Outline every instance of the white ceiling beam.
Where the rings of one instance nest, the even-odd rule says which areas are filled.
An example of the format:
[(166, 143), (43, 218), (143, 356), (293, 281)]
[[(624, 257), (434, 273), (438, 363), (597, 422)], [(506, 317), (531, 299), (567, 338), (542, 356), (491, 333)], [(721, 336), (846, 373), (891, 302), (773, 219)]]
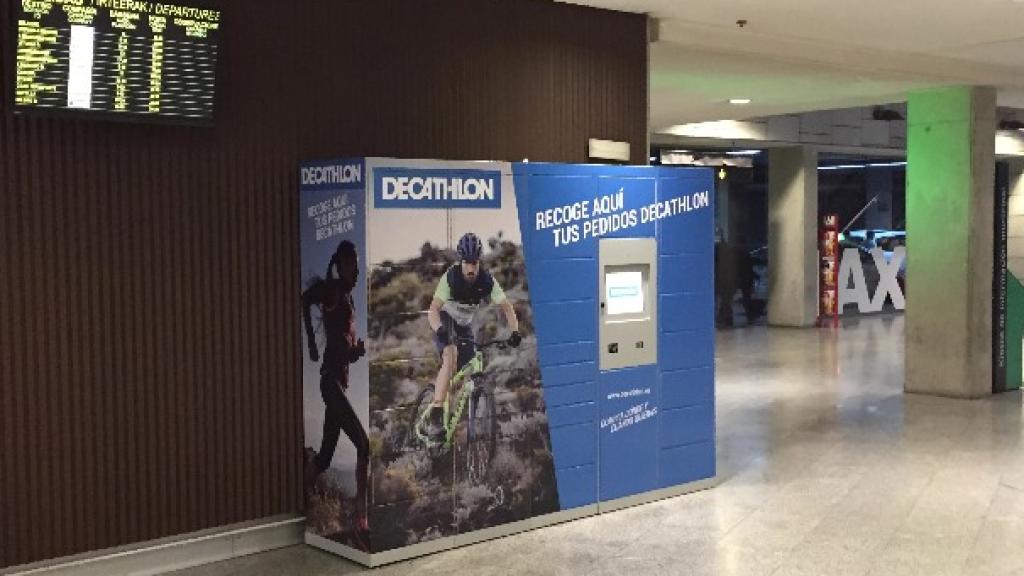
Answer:
[(659, 20), (658, 41), (677, 46), (733, 54), (818, 66), (822, 65), (865, 73), (905, 74), (914, 79), (938, 83), (1024, 87), (1024, 68), (1003, 66), (929, 55), (879, 50), (837, 43), (827, 44), (802, 39), (763, 34), (747, 28), (716, 26), (678, 20)]

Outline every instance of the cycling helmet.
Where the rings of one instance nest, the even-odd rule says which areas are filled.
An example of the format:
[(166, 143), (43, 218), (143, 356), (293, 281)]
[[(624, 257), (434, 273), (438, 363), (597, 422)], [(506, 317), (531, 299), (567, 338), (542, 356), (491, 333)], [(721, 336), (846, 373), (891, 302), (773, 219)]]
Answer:
[(475, 262), (479, 261), (481, 257), (483, 249), (481, 240), (473, 233), (465, 233), (460, 240), (457, 247), (457, 251), (462, 261)]

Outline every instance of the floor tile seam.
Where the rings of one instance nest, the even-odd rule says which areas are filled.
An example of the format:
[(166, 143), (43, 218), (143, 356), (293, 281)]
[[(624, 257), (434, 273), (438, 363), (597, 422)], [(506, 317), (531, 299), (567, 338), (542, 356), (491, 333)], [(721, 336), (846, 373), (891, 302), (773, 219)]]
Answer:
[[(802, 470), (802, 473), (785, 484), (782, 488), (787, 488), (793, 483), (801, 478), (810, 477), (821, 477), (820, 474), (811, 475), (810, 472), (815, 470), (819, 465), (828, 466), (822, 463), (836, 452), (841, 450), (843, 446), (843, 442), (833, 441), (827, 444), (822, 450), (820, 454)], [(866, 474), (866, 470), (861, 472), (857, 482)]]
[(741, 474), (739, 473), (749, 469), (751, 464), (764, 457), (761, 455), (755, 455), (746, 458), (737, 463), (736, 472), (722, 479), (718, 486), (724, 486), (737, 478)]
[[(907, 517), (909, 519), (910, 512), (916, 507), (916, 503), (908, 507), (908, 511), (903, 520), (890, 523), (891, 527), (884, 529), (884, 536), (879, 536), (875, 544), (866, 551), (866, 557), (870, 559), (874, 557), (874, 561), (869, 560), (867, 567), (860, 575), (865, 576), (871, 573), (877, 563), (882, 558), (882, 554), (889, 544), (894, 541), (894, 536), (899, 533), (900, 528), (904, 526)], [(919, 489), (915, 501), (924, 493), (928, 486), (927, 484)]]
[(641, 531), (637, 531), (636, 535), (626, 543), (612, 550), (612, 552), (601, 559), (604, 559), (620, 557), (624, 551), (636, 545), (643, 538), (653, 531), (657, 526), (661, 526), (660, 522), (653, 526), (649, 527), (647, 530)]
[[(830, 515), (838, 510), (845, 500), (849, 499), (851, 495), (861, 488), (865, 481), (868, 481), (873, 474), (873, 469), (871, 465), (857, 466), (861, 469), (857, 473), (857, 478), (842, 495), (837, 497), (837, 501), (828, 507), (828, 510), (818, 523), (813, 527), (816, 529), (827, 520)], [(888, 450), (887, 453), (893, 454), (895, 450)], [(880, 461), (884, 461), (885, 457), (880, 457)], [(920, 493), (914, 498), (920, 498)], [(916, 504), (911, 504), (910, 509)], [(925, 490), (924, 486), (921, 491)]]
[[(812, 527), (801, 539), (784, 551), (780, 551), (780, 555), (782, 558), (779, 563), (769, 574), (769, 576), (773, 576), (777, 574), (782, 570), (789, 567), (791, 559), (792, 559), (797, 548), (806, 541), (810, 534), (814, 532)], [(816, 528), (820, 522), (814, 525)]]
[(728, 537), (735, 530), (744, 522), (750, 518), (756, 512), (761, 509), (761, 505), (756, 507), (752, 507), (736, 521), (715, 540), (717, 544), (721, 545)]
[(919, 490), (902, 521), (897, 523), (889, 532), (888, 537), (880, 543), (875, 555), (875, 560), (869, 564), (869, 569), (865, 574), (869, 575), (875, 573), (875, 567), (884, 560), (884, 553), (896, 547), (895, 536), (906, 531), (910, 517), (917, 508), (924, 495), (933, 484), (937, 470), (933, 470), (928, 480)]
[[(786, 482), (781, 488), (785, 488), (799, 477), (806, 476), (806, 472), (826, 456), (833, 446), (822, 447), (820, 452), (812, 456), (812, 460), (808, 465), (804, 467), (801, 473), (798, 477)], [(779, 438), (775, 445), (785, 447), (797, 445), (792, 441), (794, 435), (800, 431), (794, 430)], [(778, 452), (765, 454), (765, 459), (770, 460), (769, 456), (773, 456), (777, 457), (782, 455)]]
[(793, 555), (795, 550), (808, 541), (810, 537), (818, 531), (817, 529), (837, 510), (842, 502), (864, 478), (868, 474), (868, 470), (864, 470), (860, 474), (858, 479), (850, 484), (845, 491), (841, 495), (836, 497), (821, 516), (804, 534), (794, 545), (784, 552), (785, 556), (784, 559), (776, 569), (771, 572), (771, 576), (777, 573), (785, 567)]
[[(970, 552), (965, 548), (955, 553), (958, 555), (965, 554), (963, 562), (957, 562), (955, 557), (952, 562), (948, 562), (944, 565), (954, 567), (955, 571), (950, 573), (943, 572), (943, 574), (954, 574), (958, 576), (965, 575), (966, 561), (970, 556)], [(884, 568), (878, 568), (878, 572), (873, 569), (878, 567), (878, 562), (881, 562), (884, 557), (880, 556), (874, 565), (871, 574), (878, 574), (887, 575), (891, 573), (890, 571)], [(949, 549), (944, 549), (944, 554), (949, 555)], [(932, 560), (932, 556), (927, 559)]]
[[(586, 559), (582, 560), (578, 559), (573, 560), (574, 564), (580, 567), (587, 568), (597, 564), (602, 561), (607, 559), (607, 557), (595, 555), (595, 557), (591, 559)], [(442, 571), (445, 573), (452, 573), (451, 569), (446, 567), (442, 567)], [(537, 554), (542, 558), (538, 558), (539, 561), (543, 561), (544, 552), (542, 551)], [(489, 543), (493, 544), (493, 540), (489, 541), (485, 541), (477, 544), (483, 544), (485, 545)], [(509, 536), (511, 538), (521, 535), (526, 534), (526, 532)], [(515, 569), (507, 574), (516, 574)], [(539, 528), (542, 530), (551, 526), (546, 526)], [(367, 572), (368, 574), (372, 574), (372, 572)], [(587, 520), (585, 518), (581, 520)], [(581, 571), (585, 572), (586, 570)]]
[[(614, 558), (620, 557), (622, 552), (631, 547), (635, 546), (639, 541), (657, 528), (662, 525), (660, 522), (642, 531), (638, 532), (634, 537), (617, 547), (602, 545), (606, 553), (602, 554), (596, 554), (593, 560), (585, 562), (587, 566)], [(601, 514), (578, 520), (581, 522), (601, 520), (607, 518), (609, 514)], [(627, 510), (617, 510), (610, 513), (623, 512)]]
[[(996, 477), (994, 481), (991, 482), (992, 486), (991, 493), (986, 500), (985, 507), (986, 513), (980, 517), (986, 517), (991, 507), (1000, 487), (1000, 477)], [(946, 505), (942, 508), (951, 508), (955, 510), (954, 506), (966, 506), (970, 509), (975, 509), (970, 504), (971, 500), (974, 499), (974, 495), (967, 492), (968, 498), (956, 502), (950, 507), (947, 500)], [(940, 476), (944, 470), (942, 469), (936, 471), (936, 476)], [(954, 487), (959, 484), (953, 483)]]
[[(874, 459), (873, 463), (862, 465), (866, 468), (886, 467), (892, 460), (900, 456), (900, 451), (891, 445), (883, 444), (880, 450), (878, 450), (866, 458)], [(845, 446), (850, 446), (845, 440), (842, 444)], [(857, 448), (865, 448), (868, 446), (862, 445)]]
[(1001, 484), (1002, 474), (996, 484), (996, 488), (991, 497), (988, 505), (975, 533), (970, 546), (967, 551), (960, 568), (960, 573), (966, 573), (968, 563), (972, 555), (973, 551), (977, 549), (979, 540), (986, 522), (992, 512), (995, 505), (996, 499)]
[[(815, 530), (832, 511), (838, 504), (838, 500), (826, 508), (824, 514), (816, 521), (811, 525), (803, 530), (802, 534), (799, 534), (792, 544), (776, 550), (778, 554), (782, 555), (787, 559), (799, 545), (803, 544)], [(723, 535), (719, 542), (720, 544), (727, 545), (723, 542), (729, 535)], [(738, 547), (745, 547), (742, 544)], [(755, 512), (760, 509), (759, 507)]]
[[(963, 526), (972, 522), (977, 522), (982, 523), (987, 516), (968, 505), (963, 505), (958, 508), (944, 506), (940, 500), (937, 504), (925, 506), (917, 506), (910, 516), (923, 517), (922, 524), (927, 526), (929, 522), (924, 522), (923, 520), (934, 522), (949, 518), (953, 518), (957, 519), (957, 526)], [(921, 529), (914, 526), (910, 526), (911, 529), (920, 531)], [(989, 510), (988, 506), (984, 510)]]

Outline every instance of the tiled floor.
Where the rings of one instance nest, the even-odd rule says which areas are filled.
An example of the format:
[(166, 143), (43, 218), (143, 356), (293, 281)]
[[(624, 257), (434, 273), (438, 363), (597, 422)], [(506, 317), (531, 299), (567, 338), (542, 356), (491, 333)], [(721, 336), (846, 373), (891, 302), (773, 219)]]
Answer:
[[(751, 328), (718, 334), (718, 426), (720, 485), (711, 490), (535, 531), (377, 569), (378, 575), (583, 574), (588, 576), (640, 574), (831, 575), (955, 575), (1024, 574), (1024, 452), (1021, 448), (1022, 408), (1018, 393), (980, 401), (959, 401), (902, 394), (903, 320), (899, 317), (857, 319), (840, 331)], [(360, 566), (302, 546), (181, 572), (179, 576), (355, 574), (364, 571)]]

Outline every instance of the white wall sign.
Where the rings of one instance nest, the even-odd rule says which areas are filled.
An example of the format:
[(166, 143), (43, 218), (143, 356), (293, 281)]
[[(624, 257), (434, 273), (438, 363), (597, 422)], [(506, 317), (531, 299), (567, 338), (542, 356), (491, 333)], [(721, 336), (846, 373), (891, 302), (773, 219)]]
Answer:
[(588, 143), (589, 153), (589, 158), (596, 159), (611, 160), (625, 162), (629, 162), (631, 157), (630, 152), (630, 142), (624, 142), (605, 140), (591, 138)]

